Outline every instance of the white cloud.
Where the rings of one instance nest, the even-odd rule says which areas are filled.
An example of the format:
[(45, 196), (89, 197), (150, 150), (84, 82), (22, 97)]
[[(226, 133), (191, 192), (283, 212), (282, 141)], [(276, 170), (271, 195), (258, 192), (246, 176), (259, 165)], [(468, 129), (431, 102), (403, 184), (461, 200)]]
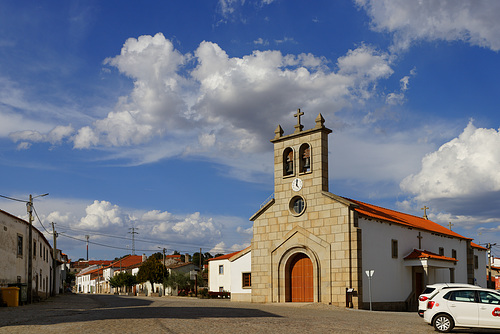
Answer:
[(404, 77), (400, 79), (400, 88), (399, 92), (393, 92), (388, 94), (386, 98), (386, 103), (390, 105), (395, 105), (399, 104), (400, 105), (404, 104), (405, 100), (405, 92), (409, 89), (409, 85), (410, 77), (416, 75), (416, 69), (414, 68), (410, 71), (410, 75), (404, 76)]
[(95, 200), (93, 204), (89, 205), (86, 209), (86, 216), (82, 218), (78, 224), (77, 223), (75, 227), (99, 231), (100, 230), (107, 228), (111, 226), (124, 227), (127, 222), (128, 224), (128, 219), (127, 215), (123, 214), (120, 209), (117, 205), (113, 205), (109, 202), (105, 201), (99, 201)]
[[(44, 227), (51, 231), (50, 223), (54, 222), (56, 230), (60, 233), (57, 243), (59, 248), (74, 258), (82, 257), (81, 253), (85, 248), (85, 235), (90, 235), (90, 248), (95, 250), (99, 246), (101, 258), (111, 258), (125, 252), (130, 252), (132, 245), (132, 237), (130, 228), (134, 227), (136, 232), (135, 239), (136, 249), (156, 251), (158, 247), (192, 253), (202, 247), (206, 250), (212, 248), (216, 251), (212, 254), (230, 251), (238, 245), (248, 244), (250, 237), (249, 230), (237, 226), (244, 226), (246, 220), (238, 217), (219, 216), (215, 217), (205, 216), (198, 212), (183, 214), (173, 214), (167, 211), (157, 210), (144, 211), (131, 208), (125, 208), (107, 201), (94, 200), (91, 204), (86, 200), (49, 198), (50, 196), (35, 200), (35, 207)], [(0, 199), (3, 209), (27, 221), (26, 207), (22, 203)], [(48, 239), (52, 240), (52, 235), (46, 232), (36, 218), (34, 224)], [(222, 239), (234, 246), (220, 247), (213, 245), (221, 244)], [(231, 233), (236, 230), (240, 233)], [(108, 246), (103, 248), (99, 245)]]
[[(330, 61), (312, 54), (284, 55), (278, 51), (256, 51), (241, 57), (230, 57), (218, 44), (203, 41), (193, 53), (182, 54), (160, 33), (155, 35), (127, 39), (119, 55), (105, 60), (106, 65), (113, 66), (133, 80), (134, 86), (131, 92), (118, 100), (113, 111), (108, 112), (107, 116), (75, 130), (70, 126), (59, 126), (46, 133), (28, 130), (11, 134), (12, 139), (21, 142), (18, 149), (28, 149), (30, 142), (46, 141), (56, 145), (65, 140), (72, 140), (75, 149), (86, 149), (96, 147), (113, 147), (122, 148), (110, 158), (127, 157), (133, 159), (132, 164), (146, 163), (175, 155), (188, 155), (212, 159), (232, 167), (242, 167), (245, 173), (239, 170), (229, 171), (231, 175), (248, 175), (247, 170), (256, 164), (248, 164), (270, 149), (268, 141), (278, 123), (292, 126), (293, 120), (292, 113), (299, 107), (306, 111), (313, 110), (315, 114), (307, 114), (303, 121), (312, 123), (319, 111), (326, 116), (357, 103), (363, 103), (375, 96), (377, 83), (393, 74), (389, 55), (366, 45), (350, 50), (337, 60), (335, 70), (330, 68)], [(269, 169), (267, 165), (257, 167), (259, 172)]]
[(224, 242), (220, 242), (214, 246), (209, 252), (214, 255), (218, 253), (226, 253), (227, 251), (227, 249)]
[[(221, 14), (224, 18), (231, 18), (239, 14), (243, 6), (246, 4), (252, 5), (256, 7), (262, 7), (266, 5), (269, 5), (276, 0), (218, 0), (219, 9)], [(241, 20), (244, 21), (244, 19)]]
[(443, 0), (439, 1), (427, 0), (416, 1), (396, 0), (355, 0), (360, 7), (366, 10), (372, 21), (372, 26), (375, 31), (394, 33), (394, 50), (405, 50), (414, 42), (421, 40), (428, 41), (440, 40), (449, 41), (463, 41), (472, 45), (488, 48), (495, 51), (500, 50), (500, 36), (498, 32), (500, 28), (500, 2), (493, 0)]
[(253, 236), (253, 226), (245, 229), (246, 228), (244, 228), (240, 226), (239, 226), (236, 231), (239, 233), (244, 234), (245, 234)]
[(450, 198), (479, 195), (489, 192), (500, 192), (500, 175), (498, 171), (500, 167), (500, 133), (494, 129), (476, 128), (471, 121), (458, 137), (444, 144), (436, 151), (425, 156), (422, 160), (421, 170), (417, 174), (413, 174), (405, 178), (401, 183), (401, 189), (416, 196), (417, 201), (424, 201), (441, 198)]
[(265, 46), (269, 45), (269, 42), (268, 41), (261, 38), (259, 38), (253, 42), (255, 43), (253, 44), (257, 45), (261, 45)]
[(57, 126), (50, 131), (46, 134), (43, 134), (37, 131), (27, 130), (15, 132), (10, 132), (9, 137), (15, 142), (23, 141), (36, 142), (48, 142), (54, 145), (59, 144), (65, 139), (70, 137), (74, 132), (74, 128), (71, 125), (67, 126)]

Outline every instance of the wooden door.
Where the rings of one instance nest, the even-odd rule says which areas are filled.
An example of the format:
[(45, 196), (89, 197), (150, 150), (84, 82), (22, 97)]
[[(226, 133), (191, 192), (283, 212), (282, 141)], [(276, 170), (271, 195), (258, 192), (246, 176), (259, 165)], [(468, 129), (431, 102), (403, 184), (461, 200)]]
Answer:
[(313, 302), (314, 300), (313, 293), (314, 289), (313, 282), (313, 269), (312, 262), (307, 255), (303, 254), (297, 254), (292, 260), (290, 268), (291, 302)]
[(417, 272), (415, 274), (415, 292), (417, 299), (421, 293), (422, 293), (424, 288), (423, 283), (423, 273)]

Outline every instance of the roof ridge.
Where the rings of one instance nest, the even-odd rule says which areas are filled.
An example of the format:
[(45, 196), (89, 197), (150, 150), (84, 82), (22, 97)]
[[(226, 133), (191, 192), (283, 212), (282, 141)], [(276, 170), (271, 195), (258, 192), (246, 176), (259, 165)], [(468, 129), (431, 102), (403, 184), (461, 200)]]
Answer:
[(410, 214), (368, 203), (344, 197), (341, 197), (347, 200), (358, 204), (360, 207), (353, 209), (360, 214), (377, 219), (395, 223), (407, 226), (425, 231), (429, 231), (452, 237), (464, 239), (473, 241), (472, 238), (465, 237), (431, 220), (420, 217)]

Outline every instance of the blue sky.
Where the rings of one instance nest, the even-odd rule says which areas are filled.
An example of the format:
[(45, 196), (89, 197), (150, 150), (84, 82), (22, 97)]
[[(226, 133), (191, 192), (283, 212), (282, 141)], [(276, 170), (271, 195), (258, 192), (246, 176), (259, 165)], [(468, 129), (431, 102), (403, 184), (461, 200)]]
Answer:
[[(132, 252), (131, 227), (136, 228), (135, 253), (151, 253), (161, 248), (183, 252), (227, 252), (241, 249), (250, 244), (252, 223), (247, 220), (273, 192), (272, 147), (270, 140), (278, 123), (291, 134), (296, 108), (302, 108), (304, 129), (313, 127), (315, 117), (321, 112), (333, 132), (330, 136), (330, 191), (336, 194), (420, 216), (426, 204), (430, 219), (445, 225), (452, 221), (454, 230), (481, 243), (497, 241), (500, 234), (500, 134), (499, 95), (500, 5), (497, 1), (389, 1), (209, 0), (205, 1), (49, 1), (5, 1), (0, 4), (0, 195), (22, 199), (49, 192), (49, 196), (35, 199), (35, 208), (44, 227), (56, 222), (59, 247), (73, 259), (86, 258), (85, 234), (90, 236), (89, 259), (109, 259)], [(1, 198), (0, 208), (26, 219), (24, 204)], [(35, 227), (44, 230), (37, 219)]]

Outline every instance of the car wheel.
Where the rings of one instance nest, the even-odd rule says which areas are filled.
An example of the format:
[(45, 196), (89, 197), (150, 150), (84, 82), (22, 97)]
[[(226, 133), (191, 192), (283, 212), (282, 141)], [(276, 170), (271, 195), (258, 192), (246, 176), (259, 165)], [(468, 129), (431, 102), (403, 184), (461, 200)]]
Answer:
[(434, 327), (436, 331), (441, 332), (449, 332), (453, 329), (454, 325), (453, 319), (448, 315), (446, 314), (439, 314), (434, 320)]

